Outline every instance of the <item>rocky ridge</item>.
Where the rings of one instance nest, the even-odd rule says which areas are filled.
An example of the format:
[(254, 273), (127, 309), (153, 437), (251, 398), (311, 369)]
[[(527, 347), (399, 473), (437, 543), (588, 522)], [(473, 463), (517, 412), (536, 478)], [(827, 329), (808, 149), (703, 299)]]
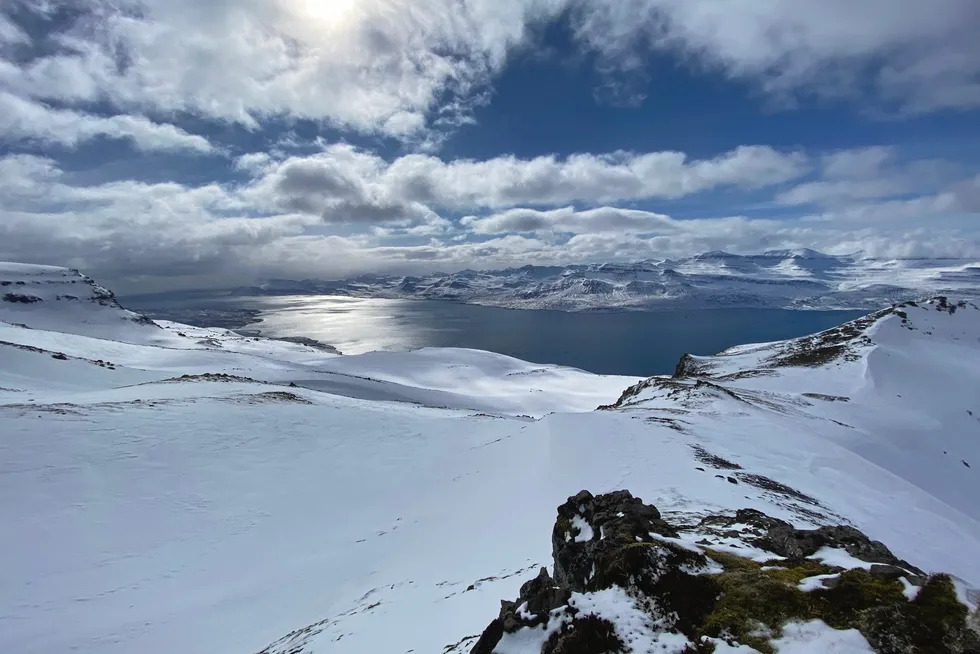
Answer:
[(811, 639), (816, 651), (876, 652), (882, 654), (980, 652), (979, 617), (958, 600), (952, 578), (943, 574), (930, 575), (893, 555), (887, 547), (850, 526), (827, 526), (805, 531), (753, 509), (705, 517), (695, 525), (669, 524), (656, 508), (622, 490), (597, 496), (583, 490), (560, 506), (552, 534), (553, 573), (542, 567), (537, 577), (523, 584), (517, 601), (502, 601), (500, 613), (483, 632), (470, 654), (510, 653), (581, 654), (660, 652), (694, 653), (729, 652), (773, 654), (790, 642)]

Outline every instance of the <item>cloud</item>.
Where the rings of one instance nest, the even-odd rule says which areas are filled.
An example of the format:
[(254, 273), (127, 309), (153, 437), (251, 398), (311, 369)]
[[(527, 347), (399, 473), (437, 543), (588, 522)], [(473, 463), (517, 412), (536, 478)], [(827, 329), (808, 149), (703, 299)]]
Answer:
[[(522, 205), (454, 220), (419, 202), (418, 215), (405, 217), (406, 198), (394, 213), (379, 203), (376, 214), (363, 211), (388, 169), (354, 149), (347, 150), (346, 166), (304, 168), (306, 159), (267, 163), (255, 169), (255, 181), (238, 185), (117, 182), (79, 186), (50, 159), (25, 155), (0, 156), (0, 195), (4, 200), (0, 221), (0, 258), (79, 266), (124, 290), (237, 285), (262, 277), (341, 277), (360, 272), (421, 273), (434, 270), (676, 257), (717, 249), (746, 252), (785, 247), (810, 247), (840, 254), (862, 251), (873, 256), (949, 256), (980, 257), (979, 177), (967, 178), (918, 197), (895, 196), (835, 204), (810, 214), (761, 218), (720, 213), (710, 218), (682, 219), (654, 211), (608, 206), (579, 209), (574, 206), (540, 209)], [(843, 181), (845, 173), (860, 177), (901, 165), (896, 153), (883, 157), (870, 152), (842, 152), (816, 158), (827, 181)], [(360, 212), (339, 224), (323, 214), (275, 206), (278, 198), (266, 194), (282, 186), (307, 198), (308, 185), (328, 187), (339, 209)], [(348, 176), (338, 181), (322, 173)]]
[[(49, 0), (45, 3), (7, 2), (0, 12), (0, 85), (17, 96), (81, 109), (103, 103), (121, 114), (156, 116), (179, 112), (258, 128), (270, 118), (309, 118), (340, 128), (387, 135), (434, 149), (442, 141), (439, 132), (471, 121), (472, 108), (489, 101), (488, 90), (515, 48), (535, 49), (530, 26), (572, 16), (575, 49), (597, 53), (597, 68), (605, 80), (596, 90), (598, 100), (624, 106), (657, 99), (658, 88), (646, 88), (651, 75), (650, 51), (669, 51), (688, 61), (757, 83), (762, 90), (780, 96), (811, 92), (849, 97), (914, 113), (980, 107), (980, 17), (974, 0), (881, 0), (812, 2), (796, 0), (287, 0), (240, 0), (234, 3), (193, 0)], [(121, 129), (107, 124), (101, 130), (112, 133)], [(146, 125), (121, 128), (145, 132)], [(19, 22), (33, 25), (30, 35)]]
[(774, 202), (783, 205), (810, 205), (837, 206), (858, 201), (919, 194), (933, 191), (955, 180), (959, 173), (956, 166), (944, 161), (934, 160), (900, 161), (896, 148), (878, 147), (869, 147), (831, 153), (823, 156), (820, 163), (822, 179), (801, 184), (778, 194)]
[[(481, 161), (457, 160), (448, 163), (428, 155), (407, 155), (389, 163), (375, 155), (346, 145), (332, 145), (316, 155), (288, 158), (266, 169), (266, 175), (254, 184), (250, 194), (258, 201), (287, 210), (323, 215), (326, 220), (373, 221), (388, 211), (391, 219), (424, 218), (422, 206), (466, 212), (476, 207), (501, 208), (522, 205), (558, 205), (575, 202), (596, 203), (663, 198), (678, 198), (719, 187), (760, 188), (799, 178), (809, 170), (807, 156), (797, 152), (783, 153), (765, 146), (743, 146), (712, 159), (691, 161), (681, 152), (580, 154), (561, 159), (550, 155), (524, 160), (508, 156)], [(358, 207), (366, 208), (362, 218), (356, 214)]]
[(50, 159), (21, 155), (0, 158), (0, 196), (5, 198), (0, 227), (0, 259), (55, 263), (103, 270), (112, 275), (147, 275), (165, 277), (186, 274), (205, 276), (230, 267), (236, 269), (239, 256), (290, 235), (299, 235), (315, 221), (299, 215), (281, 215), (257, 218), (247, 216), (243, 202), (218, 185), (190, 187), (172, 183), (148, 184), (127, 181), (91, 186), (73, 186)]
[(974, 0), (937, 0), (926, 4), (915, 0), (826, 0), (819, 2), (788, 0), (702, 0), (604, 0), (575, 3), (576, 27), (579, 40), (600, 55), (603, 67), (641, 70), (648, 63), (643, 53), (653, 50), (677, 52), (702, 65), (723, 71), (732, 77), (755, 81), (767, 92), (782, 95), (805, 91), (837, 96), (866, 96), (877, 102), (898, 103), (905, 111), (916, 113), (938, 110), (980, 107), (980, 40), (976, 39), (980, 18)]
[[(140, 112), (186, 112), (255, 127), (266, 118), (281, 115), (322, 120), (341, 127), (402, 137), (418, 131), (436, 105), (466, 109), (504, 64), (509, 45), (522, 42), (527, 22), (561, 4), (556, 0), (322, 0), (243, 0), (229, 4), (190, 0), (153, 0), (113, 2), (102, 0), (53, 0), (48, 4), (76, 17), (66, 26), (47, 21), (60, 48), (0, 70), (0, 82), (20, 95), (72, 103), (92, 103), (105, 99), (118, 108)], [(13, 26), (9, 14), (3, 24)]]
[(140, 151), (184, 151), (200, 153), (212, 153), (214, 149), (206, 138), (189, 133), (173, 125), (155, 123), (140, 116), (120, 115), (102, 117), (71, 110), (55, 109), (0, 91), (0, 139), (9, 142), (25, 141), (43, 145), (58, 145), (73, 148), (85, 142), (99, 137), (130, 140)]
[(657, 232), (667, 229), (675, 222), (668, 216), (652, 212), (617, 208), (608, 206), (577, 212), (573, 206), (549, 211), (520, 208), (481, 218), (466, 216), (459, 222), (477, 234), (532, 233), (545, 233), (554, 232), (578, 234), (583, 233), (613, 233), (627, 235)]

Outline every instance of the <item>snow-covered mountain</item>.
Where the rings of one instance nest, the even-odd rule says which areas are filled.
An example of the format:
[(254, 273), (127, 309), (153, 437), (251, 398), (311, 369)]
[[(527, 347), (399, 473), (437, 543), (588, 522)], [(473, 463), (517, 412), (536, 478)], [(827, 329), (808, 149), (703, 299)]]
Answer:
[(717, 251), (677, 260), (647, 261), (628, 264), (598, 264), (557, 267), (526, 266), (514, 269), (482, 271), (467, 270), (451, 274), (437, 273), (422, 277), (365, 275), (340, 281), (276, 280), (231, 291), (238, 295), (326, 294), (365, 297), (441, 299), (492, 306), (527, 309), (588, 310), (601, 309), (708, 308), (729, 306), (807, 309), (871, 309), (917, 297), (945, 294), (960, 297), (980, 297), (980, 262), (973, 260), (941, 259), (882, 260), (853, 256), (831, 256), (810, 249), (768, 251), (760, 255), (739, 255)]
[[(117, 306), (94, 282), (66, 269), (0, 265), (0, 440), (0, 571), (0, 652), (306, 654), (338, 652), (468, 652), (501, 605), (543, 566), (551, 565), (555, 508), (584, 487), (597, 494), (624, 489), (656, 506), (670, 524), (694, 524), (704, 517), (752, 508), (801, 528), (851, 524), (924, 573), (951, 573), (960, 600), (974, 606), (980, 582), (980, 393), (980, 308), (967, 301), (937, 299), (888, 309), (807, 339), (734, 348), (714, 357), (684, 358), (673, 378), (606, 377), (470, 350), (437, 349), (340, 357), (307, 345), (243, 337), (233, 332), (148, 321)], [(731, 548), (745, 547), (735, 528), (724, 532)], [(676, 638), (664, 652), (682, 651)]]

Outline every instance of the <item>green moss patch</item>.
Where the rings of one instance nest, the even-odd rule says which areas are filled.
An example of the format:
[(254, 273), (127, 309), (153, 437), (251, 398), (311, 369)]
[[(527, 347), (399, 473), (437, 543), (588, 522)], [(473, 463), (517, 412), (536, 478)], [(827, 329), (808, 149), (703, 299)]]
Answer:
[(889, 654), (933, 654), (969, 651), (975, 638), (966, 628), (967, 608), (957, 601), (955, 590), (948, 576), (937, 575), (930, 578), (913, 601), (906, 599), (900, 580), (877, 577), (862, 569), (843, 571), (830, 587), (804, 592), (797, 587), (804, 578), (834, 573), (835, 569), (810, 559), (769, 561), (761, 564), (732, 554), (708, 550), (709, 556), (724, 568), (724, 572), (714, 576), (721, 590), (721, 595), (699, 630), (700, 634), (748, 645), (765, 654), (775, 654), (771, 640), (781, 636), (783, 627), (787, 622), (819, 619), (835, 629), (856, 629), (862, 633), (876, 651)]

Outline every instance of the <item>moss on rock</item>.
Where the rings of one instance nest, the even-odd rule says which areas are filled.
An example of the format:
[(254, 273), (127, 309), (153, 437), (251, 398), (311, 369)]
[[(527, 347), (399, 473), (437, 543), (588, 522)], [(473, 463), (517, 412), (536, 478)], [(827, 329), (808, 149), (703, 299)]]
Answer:
[[(975, 634), (966, 629), (967, 608), (957, 600), (955, 590), (947, 575), (937, 575), (929, 578), (914, 600), (908, 600), (898, 579), (878, 577), (863, 569), (841, 571), (810, 559), (770, 561), (762, 564), (730, 554), (710, 551), (708, 555), (725, 569), (716, 577), (724, 593), (706, 619), (701, 634), (748, 645), (765, 654), (774, 653), (771, 640), (780, 636), (784, 625), (791, 621), (821, 620), (836, 630), (857, 629), (880, 654), (938, 654), (952, 652), (972, 652), (977, 645)], [(830, 586), (810, 591), (801, 590), (798, 583), (809, 577), (835, 573), (840, 573)]]
[[(887, 548), (850, 526), (800, 530), (757, 511), (743, 510), (732, 516), (707, 516), (696, 529), (726, 530), (736, 523), (751, 526), (747, 542), (781, 557), (760, 562), (726, 551), (692, 549), (676, 541), (677, 528), (665, 522), (657, 509), (623, 491), (595, 497), (584, 491), (562, 505), (552, 534), (555, 579), (543, 568), (537, 578), (524, 584), (517, 602), (503, 602), (499, 618), (493, 621), (472, 651), (476, 654), (491, 654), (503, 635), (523, 629), (544, 629), (547, 622), (554, 630), (541, 647), (542, 654), (597, 654), (633, 652), (630, 633), (619, 633), (610, 616), (577, 610), (572, 596), (619, 587), (650, 620), (648, 627), (686, 636), (688, 654), (707, 654), (717, 649), (712, 639), (749, 646), (764, 654), (775, 654), (774, 640), (780, 638), (787, 623), (820, 620), (836, 630), (858, 630), (878, 654), (980, 654), (980, 638), (967, 626), (968, 608), (959, 602), (951, 579), (945, 575), (930, 576), (894, 556)], [(868, 563), (868, 569), (844, 570), (807, 557), (823, 547), (837, 547)], [(592, 533), (591, 538), (579, 540), (572, 521), (584, 519)], [(903, 578), (920, 587), (913, 600), (907, 598)], [(824, 575), (813, 590), (802, 590), (801, 581)]]

